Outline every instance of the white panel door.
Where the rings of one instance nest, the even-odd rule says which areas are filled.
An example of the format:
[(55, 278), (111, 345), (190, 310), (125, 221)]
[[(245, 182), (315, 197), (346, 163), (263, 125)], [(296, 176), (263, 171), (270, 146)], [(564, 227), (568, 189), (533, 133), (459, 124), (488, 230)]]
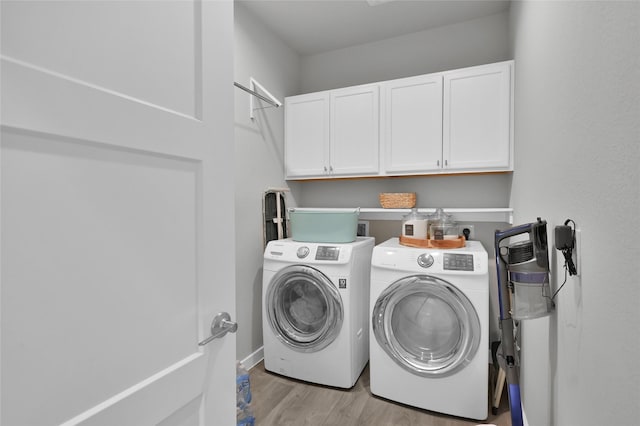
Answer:
[(495, 170), (513, 170), (512, 101), (512, 70), (513, 60), (499, 63), (463, 69), (446, 73), (444, 77), (444, 107), (443, 120), (444, 124), (443, 141), (444, 168), (458, 171)]
[(364, 176), (378, 175), (379, 166), (379, 87), (375, 85), (353, 87), (331, 91), (331, 109), (330, 164), (330, 174), (337, 176), (353, 175)]
[(230, 334), (203, 347), (197, 344), (209, 335), (211, 320), (220, 311), (235, 315), (233, 204), (219, 200), (233, 200), (233, 24), (232, 1), (199, 2), (72, 1), (1, 1), (2, 38), (1, 173), (1, 390), (0, 423), (5, 426), (64, 425), (235, 425), (235, 335)]
[(440, 171), (442, 167), (442, 74), (434, 74), (396, 80), (383, 83), (383, 117), (382, 121), (384, 153), (384, 172), (391, 174), (422, 173), (432, 171)]

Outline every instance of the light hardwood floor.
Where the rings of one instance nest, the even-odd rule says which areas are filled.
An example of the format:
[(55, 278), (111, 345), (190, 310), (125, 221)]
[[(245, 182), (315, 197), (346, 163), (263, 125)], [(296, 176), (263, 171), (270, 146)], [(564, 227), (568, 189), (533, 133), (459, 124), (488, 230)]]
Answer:
[[(250, 369), (250, 375), (252, 398), (252, 406), (257, 426), (407, 426), (473, 426), (484, 423), (494, 424), (498, 426), (507, 426), (511, 424), (506, 395), (503, 396), (497, 415), (491, 413), (491, 402), (487, 401), (489, 409), (489, 418), (483, 421), (469, 420), (423, 410), (389, 401), (372, 395), (369, 388), (369, 373), (368, 364), (353, 389), (345, 390), (307, 383), (271, 373), (265, 370), (262, 362)], [(490, 386), (489, 393), (490, 399), (494, 389)], [(490, 374), (492, 382), (494, 376)]]

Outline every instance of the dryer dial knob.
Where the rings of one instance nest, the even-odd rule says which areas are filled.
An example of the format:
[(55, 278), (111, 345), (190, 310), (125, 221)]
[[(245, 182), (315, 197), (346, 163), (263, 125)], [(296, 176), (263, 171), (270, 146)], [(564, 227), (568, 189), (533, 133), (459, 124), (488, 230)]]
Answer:
[(296, 253), (298, 258), (302, 259), (308, 256), (310, 250), (309, 249), (307, 246), (302, 246), (298, 248)]
[(420, 266), (424, 268), (428, 268), (432, 266), (434, 262), (434, 260), (433, 256), (427, 253), (423, 253), (418, 257), (417, 261), (419, 265)]

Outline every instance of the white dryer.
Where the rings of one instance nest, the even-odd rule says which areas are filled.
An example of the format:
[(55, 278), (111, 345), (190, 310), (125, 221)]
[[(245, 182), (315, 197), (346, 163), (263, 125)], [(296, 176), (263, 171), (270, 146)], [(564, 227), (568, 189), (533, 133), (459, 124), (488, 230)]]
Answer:
[(374, 239), (369, 237), (358, 237), (355, 242), (338, 244), (297, 242), (290, 239), (270, 241), (265, 249), (263, 272), (263, 315), (264, 366), (267, 370), (293, 378), (334, 387), (349, 388), (354, 385), (368, 361), (369, 337), (369, 289), (372, 251), (374, 246)]
[(446, 250), (415, 248), (400, 245), (397, 238), (393, 238), (373, 248), (370, 305), (371, 318), (370, 339), (370, 384), (372, 393), (394, 401), (432, 411), (479, 420), (486, 419), (488, 414), (488, 352), (489, 299), (488, 256), (480, 241), (467, 241), (466, 247)]

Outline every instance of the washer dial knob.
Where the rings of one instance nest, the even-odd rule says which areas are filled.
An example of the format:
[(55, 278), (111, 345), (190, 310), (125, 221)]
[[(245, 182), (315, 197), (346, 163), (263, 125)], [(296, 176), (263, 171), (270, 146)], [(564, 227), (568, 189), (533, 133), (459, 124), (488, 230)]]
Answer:
[(432, 266), (434, 262), (434, 259), (432, 255), (427, 253), (423, 253), (417, 258), (417, 262), (420, 266), (424, 268), (428, 268)]
[(308, 255), (310, 251), (308, 247), (306, 246), (302, 246), (298, 248), (296, 253), (298, 258), (302, 259), (308, 256)]

